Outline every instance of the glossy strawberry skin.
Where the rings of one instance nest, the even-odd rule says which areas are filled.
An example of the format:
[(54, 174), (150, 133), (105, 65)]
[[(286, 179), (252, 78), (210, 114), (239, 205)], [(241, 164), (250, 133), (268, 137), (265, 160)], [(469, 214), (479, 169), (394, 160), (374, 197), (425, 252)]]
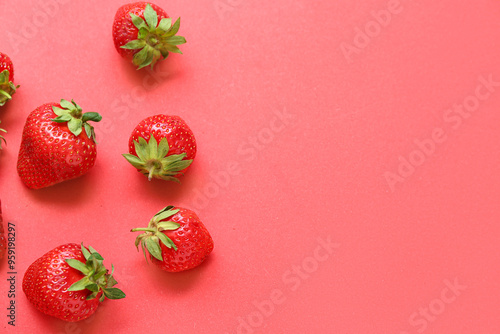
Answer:
[(28, 117), (23, 131), (17, 166), (18, 174), (27, 187), (33, 189), (38, 189), (50, 186), (60, 182), (78, 177), (86, 173), (94, 166), (97, 153), (95, 142), (83, 131), (77, 138), (72, 134), (65, 123), (58, 123), (51, 121), (58, 116), (52, 111), (52, 106), (61, 107), (59, 103), (47, 103), (35, 109)]
[(30, 303), (34, 305), (36, 309), (46, 314), (66, 321), (73, 322), (83, 320), (91, 316), (96, 310), (99, 304), (99, 297), (89, 300), (85, 299), (92, 293), (88, 290), (76, 291), (66, 291), (72, 284), (83, 278), (83, 275), (78, 271), (70, 267), (65, 261), (67, 259), (75, 259), (84, 263), (85, 259), (81, 251), (81, 246), (73, 243), (69, 243), (58, 247), (48, 252), (31, 264), (25, 273), (22, 284), (22, 289)]
[[(196, 140), (192, 131), (181, 117), (159, 114), (145, 119), (140, 122), (133, 131), (129, 140), (129, 153), (133, 155), (137, 155), (135, 148), (134, 141), (138, 142), (140, 137), (144, 138), (148, 142), (152, 133), (158, 144), (163, 138), (167, 139), (169, 146), (169, 151), (167, 156), (178, 154), (186, 153), (184, 160), (192, 160), (195, 158), (197, 150)], [(179, 176), (187, 170), (187, 168), (176, 175)]]
[(10, 74), (9, 79), (10, 77), (10, 81), (14, 82), (14, 69), (13, 64), (11, 60), (7, 55), (0, 52), (0, 72), (5, 71), (3, 70), (8, 70)]
[(157, 259), (151, 256), (152, 261), (162, 269), (169, 272), (178, 272), (194, 268), (201, 264), (208, 256), (212, 251), (214, 247), (213, 239), (204, 225), (196, 214), (192, 211), (188, 209), (176, 207), (180, 211), (168, 219), (181, 225), (178, 229), (171, 231), (162, 231), (177, 245), (177, 250), (166, 247), (162, 242), (160, 245), (162, 253), (163, 261)]
[(137, 39), (138, 33), (139, 32), (137, 28), (132, 22), (130, 14), (134, 14), (144, 19), (144, 11), (148, 3), (149, 3), (157, 13), (159, 21), (164, 18), (169, 18), (166, 12), (158, 6), (149, 2), (136, 2), (134, 3), (127, 4), (119, 8), (115, 15), (113, 26), (113, 32), (112, 30), (114, 44), (116, 49), (121, 56), (130, 59), (140, 50), (132, 50), (120, 48), (129, 42)]
[(2, 214), (1, 205), (1, 201), (0, 203), (0, 259), (2, 259), (5, 255), (7, 245), (7, 241), (5, 236), (5, 232), (3, 224)]

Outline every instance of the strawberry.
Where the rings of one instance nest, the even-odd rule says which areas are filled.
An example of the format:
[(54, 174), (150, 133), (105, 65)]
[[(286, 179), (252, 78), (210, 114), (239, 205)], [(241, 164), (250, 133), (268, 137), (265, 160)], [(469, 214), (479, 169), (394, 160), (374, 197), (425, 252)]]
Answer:
[(124, 5), (117, 10), (114, 20), (113, 27), (113, 38), (115, 47), (120, 55), (131, 60), (140, 69), (149, 65), (153, 68), (156, 62), (166, 58), (170, 52), (183, 54), (177, 46), (186, 43), (185, 37), (176, 36), (180, 26), (180, 17), (172, 26), (172, 20), (163, 9), (153, 4), (145, 2), (137, 2)]
[(22, 288), (28, 300), (37, 309), (43, 313), (70, 322), (74, 322), (86, 319), (94, 313), (99, 305), (105, 298), (112, 299), (120, 299), (126, 296), (119, 288), (113, 288), (117, 283), (113, 276), (113, 265), (111, 274), (103, 265), (103, 257), (91, 247), (87, 248), (73, 243), (68, 243), (55, 248), (45, 254), (30, 265), (25, 273), (22, 284)]
[(92, 112), (82, 113), (81, 107), (75, 103), (63, 99), (60, 103), (47, 103), (35, 109), (28, 117), (23, 131), (17, 166), (18, 173), (24, 183), (31, 189), (37, 189), (50, 186), (60, 182), (78, 177), (88, 172), (95, 162), (96, 156), (96, 148), (94, 128), (87, 121), (99, 122), (102, 118), (98, 113)]
[(12, 95), (16, 92), (16, 90), (19, 86), (14, 85), (14, 69), (13, 64), (11, 60), (7, 55), (0, 52), (0, 106), (3, 106), (7, 101), (12, 99)]
[(122, 154), (126, 159), (143, 174), (148, 175), (149, 180), (156, 178), (179, 182), (177, 177), (183, 174), (191, 164), (196, 154), (196, 140), (191, 130), (182, 118), (178, 116), (159, 115), (155, 115), (142, 120), (133, 131), (129, 140), (129, 154)]
[(6, 240), (4, 231), (1, 206), (1, 201), (0, 204), (0, 259), (2, 259), (5, 255), (7, 244), (7, 240)]
[(151, 260), (162, 269), (169, 272), (177, 272), (191, 269), (201, 264), (212, 251), (214, 246), (213, 241), (208, 231), (195, 213), (188, 209), (168, 206), (156, 214), (150, 221), (147, 228), (135, 228), (130, 231), (135, 232), (140, 231), (145, 232), (137, 236), (135, 243), (138, 250), (140, 244), (146, 257), (146, 249), (150, 256)]

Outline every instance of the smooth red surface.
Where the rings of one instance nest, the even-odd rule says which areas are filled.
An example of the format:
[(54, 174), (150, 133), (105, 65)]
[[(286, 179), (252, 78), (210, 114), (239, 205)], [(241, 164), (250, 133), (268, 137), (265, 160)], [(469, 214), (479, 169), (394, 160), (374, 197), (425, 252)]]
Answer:
[[(174, 18), (182, 16), (181, 33), (188, 40), (181, 55), (172, 55), (153, 72), (137, 71), (116, 53), (111, 36), (112, 18), (122, 1), (26, 0), (0, 3), (1, 22), (0, 49), (14, 60), (18, 93), (0, 113), (8, 144), (0, 156), (0, 196), (5, 220), (16, 224), (16, 328), (7, 325), (8, 289), (6, 259), (0, 262), (0, 329), (12, 333), (150, 333), (365, 333), (369, 334), (458, 333), (496, 334), (500, 331), (499, 286), (500, 106), (500, 86), (482, 84), (482, 78), (500, 82), (498, 39), (500, 35), (500, 4), (495, 1), (278, 1), (157, 1)], [(90, 173), (79, 179), (38, 191), (27, 190), (17, 176), (15, 167), (24, 119), (36, 106), (62, 98), (73, 99), (87, 111), (98, 111), (105, 119), (96, 126), (99, 145), (96, 165)], [(107, 265), (114, 264), (119, 285), (128, 295), (124, 300), (105, 302), (90, 320), (72, 325), (44, 316), (29, 305), (21, 290), (21, 279), (30, 262), (62, 243), (83, 241), (101, 251)], [(194, 209), (212, 234), (216, 248), (202, 267), (173, 275), (159, 270), (135, 250), (132, 227), (146, 224), (153, 214), (169, 203)], [(142, 118), (159, 113), (176, 114), (185, 119), (196, 136), (199, 154), (181, 184), (148, 181), (122, 158), (131, 131)], [(321, 247), (329, 239), (331, 254)], [(388, 175), (399, 180), (390, 187)], [(419, 166), (404, 166), (409, 159)], [(466, 114), (462, 104), (475, 111)]]

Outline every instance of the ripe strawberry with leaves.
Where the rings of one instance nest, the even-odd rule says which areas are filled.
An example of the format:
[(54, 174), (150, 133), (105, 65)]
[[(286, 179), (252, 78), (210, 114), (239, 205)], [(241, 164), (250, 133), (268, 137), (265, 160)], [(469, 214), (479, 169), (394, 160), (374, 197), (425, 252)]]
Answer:
[(93, 166), (97, 155), (94, 128), (87, 122), (91, 121), (98, 122), (103, 118), (97, 113), (93, 112), (83, 113), (81, 107), (72, 100), (72, 102), (62, 99), (60, 104), (54, 103), (45, 104), (35, 109), (28, 117), (23, 131), (17, 166), (18, 174), (28, 188), (37, 189), (50, 186), (60, 182), (78, 177), (88, 172)]
[(20, 87), (14, 84), (14, 69), (13, 64), (11, 60), (7, 55), (0, 52), (0, 106), (4, 106), (7, 101), (12, 99), (12, 95), (15, 93), (17, 88)]
[(153, 216), (146, 228), (135, 228), (130, 231), (135, 232), (144, 232), (137, 236), (135, 243), (138, 250), (140, 244), (147, 260), (147, 253), (149, 253), (152, 261), (162, 269), (169, 272), (178, 272), (194, 268), (201, 264), (213, 250), (214, 244), (212, 239), (207, 229), (194, 212), (188, 209), (168, 206)]
[(2, 259), (5, 255), (6, 250), (7, 246), (7, 240), (5, 236), (5, 232), (3, 224), (2, 214), (1, 205), (1, 201), (0, 204), (0, 259)]
[(167, 58), (170, 52), (183, 54), (177, 46), (186, 43), (185, 37), (180, 36), (176, 36), (180, 26), (180, 17), (172, 26), (172, 20), (163, 9), (154, 4), (143, 2), (135, 2), (123, 6), (119, 8), (115, 16), (113, 26), (113, 38), (115, 47), (120, 55), (131, 60), (139, 69), (151, 65), (152, 68), (157, 61)]
[(122, 154), (135, 168), (142, 173), (148, 176), (149, 180), (156, 178), (179, 182), (178, 177), (184, 173), (191, 164), (196, 154), (196, 141), (193, 133), (184, 120), (178, 116), (160, 115), (162, 114), (146, 118), (139, 123), (133, 131), (129, 140), (129, 154)]
[(74, 243), (70, 243), (59, 246), (48, 252), (31, 264), (25, 273), (22, 284), (22, 288), (28, 300), (37, 309), (45, 314), (67, 321), (72, 322), (83, 320), (91, 316), (105, 299), (120, 299), (126, 296), (120, 289), (112, 287), (118, 283), (113, 276), (114, 266), (110, 274), (103, 264), (103, 257), (92, 247), (87, 248)]

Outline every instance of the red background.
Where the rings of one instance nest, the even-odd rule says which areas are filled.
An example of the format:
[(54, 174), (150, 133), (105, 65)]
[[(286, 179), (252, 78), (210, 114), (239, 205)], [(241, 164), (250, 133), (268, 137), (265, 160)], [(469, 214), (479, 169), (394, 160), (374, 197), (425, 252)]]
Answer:
[[(0, 113), (8, 144), (0, 155), (0, 192), (5, 220), (16, 224), (16, 328), (7, 325), (7, 260), (0, 261), (0, 328), (11, 333), (143, 333), (368, 333), (372, 334), (455, 333), (499, 333), (499, 259), (500, 136), (499, 131), (500, 86), (483, 86), (480, 77), (500, 82), (498, 37), (500, 33), (500, 3), (488, 0), (470, 1), (279, 1), (247, 0), (157, 1), (172, 17), (183, 17), (180, 32), (189, 42), (181, 47), (185, 55), (172, 55), (153, 71), (137, 71), (116, 53), (111, 37), (112, 19), (122, 1), (20, 0), (0, 3), (0, 50), (13, 58), (19, 91)], [(38, 105), (71, 97), (87, 111), (97, 111), (105, 117), (96, 127), (99, 144), (97, 163), (90, 173), (79, 179), (37, 191), (27, 190), (16, 174), (16, 162), (24, 119)], [(22, 277), (29, 264), (47, 251), (66, 242), (83, 242), (101, 251), (107, 265), (114, 264), (119, 285), (128, 295), (124, 300), (104, 302), (92, 319), (71, 325), (39, 313), (27, 301), (21, 290)], [(131, 228), (146, 225), (152, 215), (170, 203), (196, 210), (215, 239), (215, 250), (200, 268), (172, 275), (147, 264), (135, 248)], [(146, 180), (123, 159), (131, 129), (143, 118), (160, 113), (180, 115), (190, 125), (198, 142), (198, 156), (181, 184)], [(471, 102), (473, 113), (458, 113), (461, 104)], [(329, 253), (320, 245), (329, 239), (333, 245)], [(480, 100), (475, 97), (477, 92), (490, 95)]]

